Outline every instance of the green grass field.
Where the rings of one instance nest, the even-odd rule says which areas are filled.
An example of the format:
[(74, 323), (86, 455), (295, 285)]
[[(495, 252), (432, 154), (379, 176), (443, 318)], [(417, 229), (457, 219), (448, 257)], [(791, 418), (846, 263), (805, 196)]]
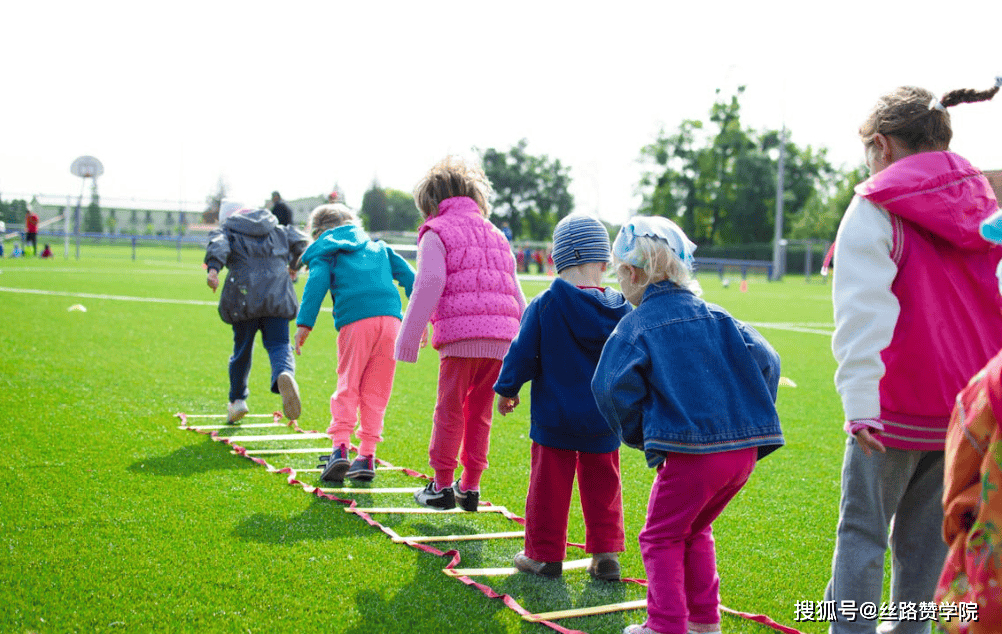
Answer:
[[(200, 250), (153, 249), (141, 249), (135, 262), (122, 247), (86, 246), (82, 259), (26, 260), (0, 259), (0, 349), (3, 353), (0, 383), (3, 447), (0, 468), (0, 632), (412, 632), (543, 633), (552, 629), (525, 621), (503, 604), (441, 573), (450, 560), (393, 543), (386, 535), (343, 510), (343, 504), (316, 498), (203, 435), (179, 429), (175, 412), (225, 415), (231, 331), (217, 316), (214, 296), (205, 285)], [(762, 614), (808, 633), (827, 632), (826, 623), (794, 623), (795, 603), (822, 599), (834, 540), (842, 450), (841, 409), (832, 382), (830, 287), (794, 276), (776, 284), (752, 277), (747, 294), (707, 274), (704, 297), (759, 327), (782, 357), (783, 371), (798, 387), (781, 387), (778, 405), (788, 445), (761, 462), (749, 483), (715, 524), (722, 600), (731, 609)], [(436, 385), (437, 355), (428, 347), (417, 364), (399, 364), (379, 458), (429, 474), (427, 450)], [(536, 613), (644, 598), (640, 585), (594, 582), (580, 569), (554, 582), (520, 576), (476, 578)], [(483, 479), (483, 498), (523, 516), (529, 464), (528, 388), (518, 411), (495, 419), (489, 469)], [(335, 386), (335, 333), (324, 313), (296, 366), (303, 402), (302, 428), (323, 431), (329, 421), (329, 397)], [(622, 558), (625, 577), (645, 577), (637, 543), (653, 476), (640, 452), (622, 448), (627, 551)], [(512, 522), (486, 514), (378, 517), (401, 535), (517, 531)], [(459, 550), (463, 567), (509, 567), (520, 539), (434, 544), (440, 551)], [(250, 413), (267, 414), (281, 407), (279, 397), (268, 392), (268, 360), (259, 344), (251, 377)], [(642, 610), (559, 621), (563, 627), (598, 634), (619, 633), (626, 624), (644, 621)], [(276, 467), (314, 468), (315, 454), (266, 457)], [(772, 632), (769, 628), (726, 614), (724, 632)], [(413, 505), (408, 495), (361, 495), (361, 505)], [(421, 486), (415, 479), (387, 471), (372, 486)], [(570, 540), (585, 538), (579, 506), (572, 506)], [(324, 446), (321, 440), (254, 444), (258, 447)], [(528, 298), (543, 290), (547, 282), (525, 281)], [(318, 474), (306, 473), (299, 479), (319, 485)], [(570, 560), (585, 556), (570, 547)], [(224, 435), (253, 433), (223, 429)], [(87, 312), (67, 310), (81, 303)]]

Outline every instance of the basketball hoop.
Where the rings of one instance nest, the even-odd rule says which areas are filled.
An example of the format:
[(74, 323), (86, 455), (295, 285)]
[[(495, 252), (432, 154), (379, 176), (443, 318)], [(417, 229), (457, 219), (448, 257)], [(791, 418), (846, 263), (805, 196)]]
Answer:
[(80, 156), (71, 163), (71, 173), (76, 176), (83, 178), (95, 178), (103, 174), (104, 169), (102, 164), (97, 158), (90, 156)]

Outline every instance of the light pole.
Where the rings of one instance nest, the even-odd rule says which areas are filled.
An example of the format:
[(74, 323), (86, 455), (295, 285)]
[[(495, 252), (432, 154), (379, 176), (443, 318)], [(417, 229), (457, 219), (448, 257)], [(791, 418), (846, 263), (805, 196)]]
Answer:
[(772, 280), (778, 280), (782, 278), (781, 261), (784, 213), (784, 181), (785, 159), (785, 123), (780, 134), (777, 181), (775, 222), (772, 275)]

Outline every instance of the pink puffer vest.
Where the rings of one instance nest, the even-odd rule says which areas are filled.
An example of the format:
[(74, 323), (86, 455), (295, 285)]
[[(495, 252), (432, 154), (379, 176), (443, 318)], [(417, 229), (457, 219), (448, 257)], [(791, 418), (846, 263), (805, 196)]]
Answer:
[(509, 244), (501, 232), (485, 218), (474, 200), (467, 197), (455, 197), (441, 201), (437, 215), (427, 220), (419, 230), (419, 237), (429, 230), (437, 234), (444, 244), (446, 252), (446, 280), (442, 295), (431, 318), (434, 327), (432, 343), (436, 349), (445, 344), (472, 339), (496, 339), (510, 341), (517, 335), (521, 316), (519, 311), (515, 261)]

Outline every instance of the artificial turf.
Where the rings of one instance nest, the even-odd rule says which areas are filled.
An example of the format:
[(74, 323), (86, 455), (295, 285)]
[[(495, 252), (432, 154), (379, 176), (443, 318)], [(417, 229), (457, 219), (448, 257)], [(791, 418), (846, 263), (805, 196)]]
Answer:
[[(135, 261), (121, 247), (87, 246), (81, 258), (0, 260), (0, 348), (3, 352), (0, 395), (0, 632), (549, 632), (545, 626), (525, 622), (513, 611), (440, 572), (450, 560), (397, 544), (332, 501), (316, 498), (205, 436), (178, 429), (177, 412), (224, 415), (232, 331), (216, 315), (216, 296), (205, 286), (200, 250), (145, 249)], [(843, 442), (840, 405), (832, 384), (830, 287), (795, 276), (778, 283), (751, 277), (747, 293), (706, 274), (703, 297), (754, 323), (803, 324), (805, 332), (759, 327), (782, 356), (783, 371), (797, 386), (780, 388), (778, 407), (788, 445), (760, 462), (749, 483), (714, 525), (724, 606), (765, 615), (809, 634), (827, 631), (827, 623), (794, 622), (796, 602), (821, 600), (833, 548)], [(437, 355), (428, 347), (416, 364), (399, 363), (379, 458), (427, 473), (427, 446), (436, 391)], [(519, 576), (476, 579), (536, 612), (644, 598), (638, 585), (592, 582), (584, 571), (568, 572), (557, 582)], [(520, 407), (508, 417), (495, 416), (489, 467), (482, 482), (483, 498), (523, 516), (529, 457), (527, 388)], [(302, 428), (323, 431), (329, 421), (329, 397), (335, 386), (336, 338), (328, 315), (322, 315), (296, 366), (303, 401)], [(624, 447), (621, 455), (627, 540), (623, 576), (645, 577), (637, 543), (653, 476), (641, 453)], [(469, 515), (378, 518), (402, 534), (516, 530), (502, 518)], [(464, 567), (506, 567), (522, 543), (510, 540), (435, 544), (441, 551), (458, 550)], [(268, 359), (259, 345), (251, 378), (250, 412), (266, 414), (280, 408), (280, 398), (268, 392)], [(619, 633), (626, 624), (643, 621), (643, 610), (560, 621), (562, 626), (596, 634)], [(724, 632), (772, 632), (769, 628), (727, 614)], [(276, 467), (315, 467), (316, 455), (266, 457)], [(382, 471), (372, 486), (409, 486), (415, 479)], [(570, 541), (584, 541), (580, 506), (571, 512)], [(363, 503), (409, 505), (408, 497), (366, 496)], [(524, 281), (529, 298), (545, 288), (546, 281)], [(319, 485), (315, 472), (299, 478)], [(569, 559), (585, 556), (571, 547)]]

